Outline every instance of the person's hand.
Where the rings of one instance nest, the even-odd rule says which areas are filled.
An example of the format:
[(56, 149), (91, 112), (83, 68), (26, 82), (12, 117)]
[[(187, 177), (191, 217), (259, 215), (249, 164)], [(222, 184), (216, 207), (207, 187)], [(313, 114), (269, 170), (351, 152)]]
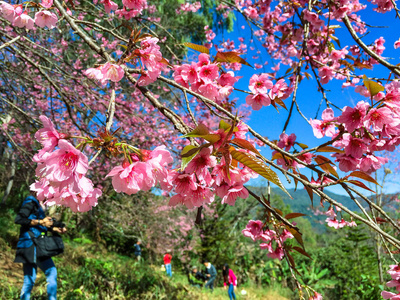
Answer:
[(53, 225), (53, 221), (51, 217), (45, 217), (44, 219), (40, 220), (40, 225), (44, 226), (48, 228), (49, 228)]
[(63, 228), (57, 227), (53, 227), (53, 231), (58, 232), (56, 233), (64, 234), (67, 230), (64, 226)]
[(225, 285), (224, 287), (225, 291), (227, 288)]
[(236, 288), (238, 287), (234, 286), (234, 290), (236, 290)]
[(205, 275), (208, 277), (211, 277), (211, 275), (209, 274)]

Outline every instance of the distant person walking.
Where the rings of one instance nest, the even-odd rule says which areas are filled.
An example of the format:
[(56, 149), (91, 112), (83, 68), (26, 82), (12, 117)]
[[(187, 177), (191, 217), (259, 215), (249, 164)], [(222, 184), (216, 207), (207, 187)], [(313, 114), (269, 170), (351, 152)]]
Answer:
[(135, 255), (138, 262), (142, 261), (141, 260), (141, 248), (140, 246), (141, 242), (139, 239), (134, 246), (134, 255)]
[(35, 282), (37, 273), (37, 267), (39, 267), (45, 274), (47, 282), (47, 292), (49, 300), (56, 300), (57, 288), (57, 270), (51, 257), (46, 257), (42, 259), (37, 259), (37, 249), (34, 240), (48, 231), (59, 233), (65, 233), (66, 229), (64, 224), (49, 217), (46, 217), (42, 206), (34, 196), (31, 195), (26, 198), (22, 204), (22, 206), (15, 219), (15, 224), (21, 224), (19, 240), (17, 246), (17, 250), (16, 257), (14, 262), (23, 264), (24, 279), (20, 299), (25, 300), (29, 300), (31, 292)]
[(216, 278), (217, 274), (217, 272), (214, 266), (207, 260), (206, 261), (205, 259), (204, 264), (206, 268), (205, 274), (208, 279), (205, 285), (205, 288), (210, 288), (212, 292), (214, 288), (214, 282)]
[(228, 285), (228, 293), (230, 300), (235, 299), (236, 299), (236, 294), (235, 296), (234, 290), (236, 289), (237, 283), (237, 279), (233, 271), (229, 268), (228, 264), (225, 264), (223, 267), (222, 274), (223, 272), (224, 286), (225, 290)]
[(172, 270), (171, 266), (172, 254), (171, 256), (169, 249), (164, 256), (164, 258), (163, 258), (166, 271), (166, 272), (168, 276), (172, 277)]

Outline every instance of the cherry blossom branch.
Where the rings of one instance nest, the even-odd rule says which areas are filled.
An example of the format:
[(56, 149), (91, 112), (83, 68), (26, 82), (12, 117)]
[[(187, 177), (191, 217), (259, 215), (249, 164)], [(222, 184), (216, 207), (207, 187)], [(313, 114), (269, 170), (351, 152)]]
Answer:
[(22, 37), (20, 36), (18, 36), (14, 38), (8, 42), (7, 42), (0, 46), (0, 50), (11, 45), (13, 43), (17, 41)]
[(189, 113), (192, 120), (196, 127), (197, 125), (198, 127), (198, 124), (196, 120), (190, 107), (186, 91), (183, 91), (184, 95), (187, 108)]
[(373, 51), (366, 45), (364, 43), (358, 36), (351, 24), (348, 18), (348, 16), (344, 16), (342, 19), (349, 32), (358, 45), (367, 53), (374, 59), (397, 75), (400, 76), (400, 68), (397, 66), (391, 64), (385, 60), (380, 56)]

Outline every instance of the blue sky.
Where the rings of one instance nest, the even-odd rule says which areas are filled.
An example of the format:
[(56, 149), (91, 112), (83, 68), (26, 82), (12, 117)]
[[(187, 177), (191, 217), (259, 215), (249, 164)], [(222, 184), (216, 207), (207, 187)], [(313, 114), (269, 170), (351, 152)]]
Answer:
[[(384, 36), (386, 49), (383, 55), (393, 64), (399, 63), (400, 49), (394, 49), (393, 43), (400, 38), (398, 22), (393, 11), (383, 14), (372, 11), (371, 4), (367, 4), (371, 7), (359, 13), (363, 21), (372, 26), (384, 26), (384, 28), (369, 28), (368, 33), (362, 40), (368, 45), (372, 43), (381, 36)], [(286, 110), (280, 108), (279, 115), (274, 107), (270, 106), (253, 112), (248, 123), (255, 130), (272, 140), (277, 139), (282, 131), (288, 114)], [(301, 82), (297, 95), (298, 102), (303, 113), (308, 119), (315, 118), (322, 96), (317, 90), (317, 82), (311, 79)], [(354, 88), (341, 88), (342, 82), (336, 80), (323, 86), (328, 90), (327, 95), (328, 99), (340, 107), (353, 106), (361, 100), (366, 98), (354, 92)], [(324, 142), (330, 138), (318, 139), (314, 138), (310, 125), (295, 111), (286, 131), (287, 135), (294, 132), (297, 136), (297, 141), (312, 147)], [(260, 58), (255, 60), (251, 57), (257, 54), (249, 49), (248, 57), (242, 56), (251, 64), (257, 63), (261, 65), (264, 60), (270, 62), (262, 69), (255, 70), (244, 65), (236, 74), (243, 77), (234, 87), (248, 91), (248, 82), (252, 75), (270, 71), (269, 67), (273, 66), (262, 46), (258, 43), (257, 49), (261, 50)], [(236, 15), (237, 20), (233, 32), (229, 33), (224, 32), (217, 35), (214, 42), (218, 42), (229, 39), (235, 41), (235, 46), (239, 45), (238, 37), (245, 37), (247, 44), (251, 34), (247, 24), (241, 15)], [(335, 36), (339, 38), (342, 47), (355, 44), (343, 23), (338, 23), (342, 28), (336, 29)], [(387, 69), (379, 66), (371, 70), (365, 69), (356, 73), (376, 77), (387, 78), (389, 74)], [(393, 181), (385, 186), (385, 190), (390, 193), (400, 191), (400, 186)], [(246, 95), (237, 91), (234, 96), (239, 98), (239, 104), (244, 104)], [(267, 157), (271, 157), (271, 151), (264, 147), (261, 152)], [(284, 185), (290, 188), (293, 184), (289, 185), (284, 177), (280, 176)], [(340, 188), (331, 188), (333, 192), (344, 194)], [(285, 100), (285, 104), (289, 108), (291, 101), (291, 97)], [(327, 107), (323, 104), (317, 118), (321, 117), (322, 110)], [(263, 181), (257, 180), (250, 184), (264, 184)], [(311, 172), (304, 172), (308, 177)], [(334, 48), (339, 49), (336, 43)], [(340, 114), (336, 110), (335, 115)], [(244, 25), (245, 29), (240, 28)]]

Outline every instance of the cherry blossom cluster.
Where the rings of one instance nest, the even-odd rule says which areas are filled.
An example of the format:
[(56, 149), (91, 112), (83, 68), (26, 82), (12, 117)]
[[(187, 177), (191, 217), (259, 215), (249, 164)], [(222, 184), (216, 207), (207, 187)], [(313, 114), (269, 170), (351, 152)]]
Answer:
[(289, 97), (293, 90), (293, 88), (289, 88), (286, 83), (283, 79), (278, 80), (275, 84), (270, 80), (270, 76), (266, 73), (259, 75), (256, 74), (251, 77), (249, 85), (249, 89), (251, 90), (252, 94), (246, 97), (246, 103), (251, 106), (253, 110), (260, 110), (264, 106), (268, 106), (277, 98), (283, 100)]
[[(147, 37), (141, 41), (140, 48), (134, 50), (134, 52), (129, 56), (134, 59), (140, 61), (142, 68), (142, 72), (138, 82), (138, 86), (145, 86), (155, 81), (161, 73), (162, 69), (166, 66), (162, 62), (163, 58), (161, 53), (160, 48), (157, 44), (159, 40), (153, 37)], [(96, 68), (90, 68), (84, 71), (83, 73), (90, 78), (98, 80), (103, 86), (109, 80), (116, 82), (120, 81), (124, 75), (124, 70), (121, 65), (108, 62), (105, 64), (101, 65)]]
[[(322, 120), (311, 120), (311, 124), (315, 137), (320, 138), (326, 136), (332, 137), (334, 141), (333, 146), (344, 149), (343, 153), (336, 153), (332, 155), (339, 164), (339, 169), (345, 172), (355, 170), (360, 170), (366, 172), (372, 172), (378, 169), (389, 160), (385, 157), (380, 157), (375, 155), (375, 151), (393, 151), (396, 146), (400, 144), (400, 82), (391, 82), (385, 86), (386, 91), (386, 95), (381, 92), (373, 98), (377, 101), (373, 106), (364, 101), (359, 101), (355, 107), (345, 106), (340, 116), (334, 117), (333, 110), (329, 108), (325, 109), (322, 115)], [(340, 127), (340, 131), (336, 130)]]
[[(178, 204), (183, 204), (189, 209), (211, 203), (214, 201), (215, 194), (221, 198), (222, 202), (233, 206), (238, 197), (244, 199), (248, 197), (248, 192), (244, 185), (249, 179), (259, 176), (254, 172), (245, 166), (233, 166), (226, 162), (225, 156), (218, 159), (213, 154), (213, 147), (203, 147), (182, 171), (175, 174), (172, 181), (174, 188), (175, 195), (169, 200), (169, 205), (174, 206)], [(212, 145), (217, 149), (222, 146), (222, 142), (225, 140), (227, 133), (222, 129), (212, 133), (220, 135), (220, 141)], [(234, 134), (239, 138), (244, 136), (248, 129), (245, 124), (239, 122), (238, 129)]]
[(107, 80), (112, 80), (110, 81), (116, 82), (120, 81), (123, 77), (124, 76), (124, 72), (123, 68), (119, 65), (107, 62), (108, 63), (98, 66), (100, 67), (94, 68), (90, 68), (84, 71), (83, 73), (90, 78), (98, 80), (102, 85), (106, 84)]
[(179, 9), (176, 9), (176, 13), (179, 14), (181, 14), (183, 12), (192, 12), (194, 13), (198, 11), (201, 7), (201, 3), (198, 1), (194, 2), (196, 3), (185, 3), (180, 5)]
[[(343, 219), (340, 220), (340, 222), (336, 219), (337, 215), (331, 206), (326, 213), (325, 211), (325, 215), (329, 216), (328, 217), (326, 220), (327, 225), (336, 229), (342, 228), (346, 226), (350, 227), (354, 227), (357, 226), (357, 225), (353, 219), (351, 222), (348, 222)], [(338, 207), (336, 207), (337, 212), (342, 210)]]
[(102, 193), (100, 189), (94, 187), (92, 181), (85, 176), (89, 168), (88, 159), (83, 153), (66, 140), (67, 136), (57, 131), (51, 121), (43, 115), (39, 117), (44, 127), (35, 133), (35, 139), (44, 147), (34, 156), (33, 161), (37, 163), (36, 174), (38, 180), (30, 186), (30, 190), (37, 192), (37, 198), (42, 201), (45, 200), (48, 205), (63, 205), (69, 207), (75, 212), (85, 212), (97, 205), (98, 199)]
[(44, 9), (40, 11), (35, 13), (34, 19), (28, 15), (27, 11), (23, 9), (23, 5), (21, 4), (12, 5), (7, 3), (3, 1), (0, 1), (0, 14), (7, 20), (12, 23), (12, 25), (20, 28), (33, 29), (35, 24), (39, 27), (42, 28), (46, 27), (50, 29), (53, 29), (58, 21), (57, 15), (47, 10), (52, 7), (53, 1), (51, 0), (43, 0), (41, 5)]
[[(276, 157), (277, 154), (277, 164), (281, 165), (284, 169), (288, 170), (289, 169), (295, 170), (297, 168), (302, 168), (305, 166), (303, 165), (298, 163), (292, 159), (288, 157), (284, 157), (277, 152), (278, 151), (273, 151), (272, 155)], [(286, 151), (290, 151), (293, 146), (295, 145), (296, 141), (296, 135), (292, 133), (293, 134), (287, 135), (286, 133), (282, 133), (278, 142), (277, 141), (277, 146)], [(307, 164), (311, 164), (314, 154), (313, 154), (309, 152), (306, 152), (302, 154), (297, 156), (298, 159), (306, 163)]]
[[(147, 8), (147, 1), (145, 0), (122, 0), (123, 7), (122, 9), (118, 9), (118, 4), (111, 0), (100, 0), (100, 1), (104, 6), (106, 13), (110, 13), (112, 10), (115, 11), (116, 15), (120, 17), (120, 18), (124, 17), (127, 21), (128, 20), (142, 14), (143, 10)], [(93, 4), (97, 4), (98, 0), (93, 0)]]
[[(254, 242), (261, 239), (263, 243), (259, 244), (261, 249), (267, 249), (268, 253), (267, 256), (274, 259), (276, 258), (280, 260), (284, 257), (283, 243), (288, 239), (291, 239), (295, 237), (285, 228), (279, 235), (276, 231), (268, 229), (264, 229), (264, 225), (262, 221), (258, 220), (250, 220), (246, 227), (242, 232), (244, 236), (251, 238)], [(273, 244), (275, 244), (275, 248), (274, 250)]]
[(220, 75), (218, 64), (211, 63), (209, 55), (204, 53), (201, 53), (198, 58), (200, 60), (196, 63), (192, 61), (192, 65), (186, 64), (175, 66), (173, 76), (176, 82), (187, 88), (217, 102), (222, 100), (230, 95), (233, 90), (233, 85), (237, 82), (238, 78), (234, 76), (232, 71), (227, 72)]
[(163, 190), (171, 190), (172, 180), (170, 173), (166, 167), (173, 161), (171, 154), (164, 146), (158, 146), (153, 151), (145, 150), (140, 150), (140, 155), (131, 153), (129, 159), (124, 161), (121, 165), (115, 167), (108, 173), (106, 177), (112, 177), (112, 185), (117, 193), (123, 192), (129, 195), (135, 194), (141, 190), (148, 191), (158, 183), (159, 183)]
[(381, 292), (381, 296), (385, 299), (396, 300), (400, 300), (400, 267), (397, 265), (392, 265), (388, 266), (390, 267), (389, 271), (386, 272), (390, 274), (392, 280), (385, 284), (389, 287), (395, 287), (398, 293), (396, 294), (392, 292), (384, 291)]

